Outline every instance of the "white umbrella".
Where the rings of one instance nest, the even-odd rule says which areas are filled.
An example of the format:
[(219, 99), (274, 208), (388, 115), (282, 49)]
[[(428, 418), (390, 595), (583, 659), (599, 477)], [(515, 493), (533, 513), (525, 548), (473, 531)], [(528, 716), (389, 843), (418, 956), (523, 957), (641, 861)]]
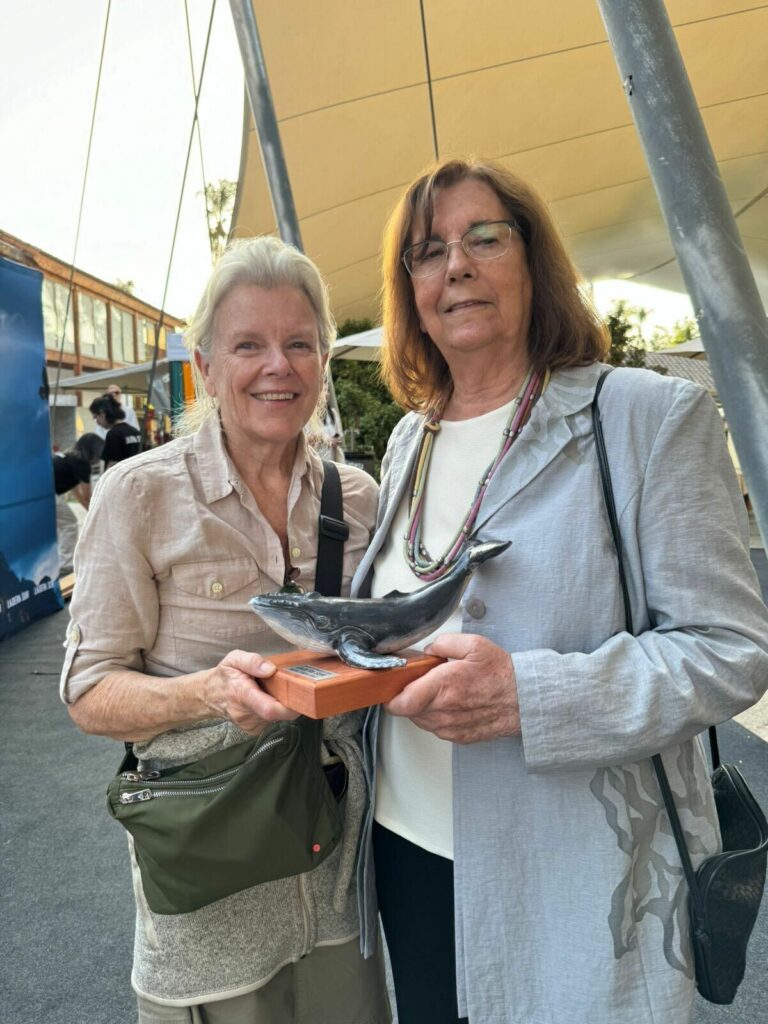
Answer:
[(332, 347), (331, 358), (350, 359), (355, 360), (376, 361), (379, 357), (379, 351), (382, 343), (383, 331), (382, 327), (376, 327), (369, 330), (337, 339)]

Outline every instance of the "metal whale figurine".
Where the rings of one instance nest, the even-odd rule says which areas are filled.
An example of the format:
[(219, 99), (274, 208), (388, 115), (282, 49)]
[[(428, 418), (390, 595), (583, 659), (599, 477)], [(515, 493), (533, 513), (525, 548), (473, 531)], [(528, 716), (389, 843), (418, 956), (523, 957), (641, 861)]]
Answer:
[(337, 653), (342, 660), (354, 667), (366, 669), (388, 669), (405, 665), (406, 660), (392, 654), (422, 640), (445, 622), (457, 607), (473, 571), (486, 561), (504, 552), (512, 542), (470, 540), (448, 573), (408, 595), (395, 590), (381, 598), (356, 599), (323, 596), (316, 592), (305, 594), (280, 592), (250, 598), (250, 606), (279, 636), (298, 647), (318, 652)]

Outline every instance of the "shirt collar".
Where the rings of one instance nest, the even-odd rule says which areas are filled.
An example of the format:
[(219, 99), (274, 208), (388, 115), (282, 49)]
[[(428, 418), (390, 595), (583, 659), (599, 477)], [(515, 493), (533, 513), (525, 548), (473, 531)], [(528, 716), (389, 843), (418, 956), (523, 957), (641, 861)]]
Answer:
[[(194, 449), (199, 469), (203, 491), (208, 504), (227, 496), (235, 487), (235, 481), (240, 482), (240, 477), (234, 464), (227, 451), (223, 433), (218, 412), (214, 411), (204, 421), (198, 430), (194, 440)], [(311, 488), (318, 494), (322, 483), (323, 472), (321, 458), (311, 449), (303, 432), (299, 437), (293, 471), (293, 481), (299, 481), (306, 473)]]

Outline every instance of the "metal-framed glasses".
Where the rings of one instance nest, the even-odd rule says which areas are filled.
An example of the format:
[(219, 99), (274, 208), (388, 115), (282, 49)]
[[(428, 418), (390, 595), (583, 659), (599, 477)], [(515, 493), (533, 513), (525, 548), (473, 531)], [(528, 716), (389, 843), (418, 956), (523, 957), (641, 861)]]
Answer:
[(404, 250), (401, 258), (406, 269), (412, 278), (426, 278), (443, 270), (447, 262), (449, 246), (460, 244), (468, 257), (476, 261), (489, 261), (503, 256), (511, 247), (513, 230), (520, 232), (518, 224), (514, 219), (484, 222), (473, 225), (458, 239), (448, 242), (437, 239), (428, 239), (410, 246)]

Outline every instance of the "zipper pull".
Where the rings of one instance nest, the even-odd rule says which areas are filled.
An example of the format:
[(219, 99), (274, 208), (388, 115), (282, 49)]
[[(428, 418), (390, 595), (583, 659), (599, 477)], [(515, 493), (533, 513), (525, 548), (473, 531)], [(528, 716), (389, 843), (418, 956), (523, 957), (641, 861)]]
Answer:
[(120, 774), (122, 779), (131, 782), (141, 782), (156, 779), (160, 777), (160, 771), (154, 771), (140, 772), (134, 771), (126, 771)]
[(151, 800), (153, 796), (152, 791), (148, 789), (145, 789), (130, 793), (124, 793), (120, 794), (120, 803), (124, 805), (132, 804)]

